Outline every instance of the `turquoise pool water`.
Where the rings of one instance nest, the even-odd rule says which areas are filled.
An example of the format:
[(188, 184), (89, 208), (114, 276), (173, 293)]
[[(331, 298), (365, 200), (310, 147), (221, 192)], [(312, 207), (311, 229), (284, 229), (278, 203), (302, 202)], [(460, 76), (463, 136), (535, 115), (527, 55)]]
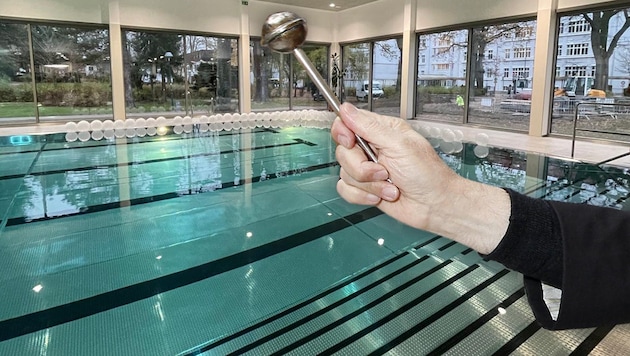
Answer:
[[(593, 352), (622, 336), (626, 329), (593, 329), (551, 333), (537, 327), (527, 306), (518, 275), (449, 240), (399, 224), (373, 208), (352, 205), (340, 200), (335, 189), (339, 171), (329, 130), (299, 127), (263, 128), (126, 137), (68, 142), (65, 134), (0, 137), (0, 326), (0, 355), (42, 355), (313, 354), (460, 354)], [(456, 172), (469, 178), (514, 189), (537, 197), (628, 209), (628, 171), (622, 168), (598, 167), (528, 153), (492, 148), (479, 151), (474, 144), (463, 144), (458, 150), (442, 141), (441, 156)]]

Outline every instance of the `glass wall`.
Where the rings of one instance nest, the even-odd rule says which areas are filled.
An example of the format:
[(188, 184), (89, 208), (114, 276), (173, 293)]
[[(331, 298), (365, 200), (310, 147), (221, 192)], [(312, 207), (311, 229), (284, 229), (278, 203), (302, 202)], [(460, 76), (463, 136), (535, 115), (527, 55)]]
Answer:
[(399, 117), (400, 113), (402, 54), (402, 37), (391, 39), (343, 45), (342, 52), (343, 98), (360, 108), (384, 114)]
[[(326, 101), (314, 85), (301, 65), (292, 54), (283, 54), (272, 51), (267, 47), (261, 45), (259, 39), (250, 41), (251, 57), (250, 83), (252, 96), (252, 111), (298, 110), (309, 109), (327, 109)], [(315, 67), (326, 81), (328, 77), (328, 58), (329, 46), (307, 44), (301, 47)]]
[(10, 23), (0, 22), (0, 106), (0, 123), (17, 123), (53, 120), (67, 120), (105, 118), (112, 118), (112, 96), (108, 30), (103, 28), (87, 28), (71, 26)]
[(31, 64), (31, 50), (28, 37), (29, 28), (27, 24), (6, 23), (0, 22), (0, 123), (33, 123), (36, 119), (36, 108), (33, 95), (33, 81)]
[(492, 25), (481, 26), (473, 28), (469, 48), (472, 52), (470, 65), (468, 107), (467, 122), (515, 130), (528, 131), (530, 114), (534, 60), (535, 37), (536, 21), (521, 21)]
[(402, 37), (379, 41), (374, 42), (372, 80), (372, 111), (383, 114), (398, 117), (400, 116), (402, 55)]
[(416, 117), (420, 118), (461, 123), (464, 119), (464, 104), (466, 77), (466, 56), (468, 45), (468, 30), (456, 30), (429, 34), (422, 34), (418, 36), (418, 66), (415, 105)]
[(155, 32), (128, 30), (123, 32), (125, 80), (125, 95), (127, 115), (132, 117), (149, 114), (157, 116), (191, 115), (196, 113), (205, 114), (220, 112), (235, 112), (239, 111), (238, 98), (238, 43), (236, 39), (165, 32)]
[(489, 25), (478, 26), (473, 28), (447, 31), (429, 34), (419, 34), (418, 39), (418, 73), (416, 97), (416, 117), (426, 119), (456, 122), (472, 123), (496, 127), (527, 131), (529, 127), (529, 115), (531, 104), (531, 95), (534, 55), (536, 22), (531, 20)]
[[(292, 79), (294, 84), (292, 98), (292, 110), (311, 109), (326, 109), (328, 105), (324, 97), (312, 81), (303, 67), (297, 60), (295, 56), (291, 56), (293, 68), (293, 75)], [(307, 56), (325, 81), (328, 82), (329, 64), (329, 50), (328, 46), (314, 45), (307, 45), (302, 47)]]
[(342, 51), (342, 69), (344, 74), (343, 87), (343, 93), (342, 97), (344, 101), (349, 101), (359, 108), (369, 110), (369, 104), (371, 100), (367, 94), (369, 88), (369, 84), (371, 65), (371, 46), (369, 42), (352, 44), (343, 46)]
[(250, 57), (251, 61), (250, 78), (250, 82), (252, 98), (252, 111), (265, 111), (286, 110), (290, 109), (290, 99), (292, 84), (291, 79), (289, 55), (272, 51), (268, 47), (260, 45), (260, 40), (252, 40), (250, 43)]
[[(573, 118), (578, 104), (578, 136), (630, 141), (630, 47), (630, 35), (626, 18), (629, 8), (622, 7), (596, 11), (591, 10), (560, 16), (557, 41), (551, 131), (558, 134), (573, 135)], [(619, 134), (608, 134), (613, 131)]]
[(91, 29), (51, 25), (34, 25), (32, 29), (33, 51), (39, 115), (40, 121), (64, 118), (76, 121), (76, 116), (81, 116), (81, 119), (112, 118), (112, 96), (109, 39), (108, 29)]

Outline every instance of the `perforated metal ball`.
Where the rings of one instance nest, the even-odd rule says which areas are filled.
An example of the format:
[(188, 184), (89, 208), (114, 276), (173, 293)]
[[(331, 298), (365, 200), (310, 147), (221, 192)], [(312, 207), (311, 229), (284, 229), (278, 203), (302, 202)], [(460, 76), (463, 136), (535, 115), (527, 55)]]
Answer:
[(305, 41), (307, 34), (307, 26), (305, 20), (294, 13), (290, 12), (280, 12), (269, 15), (264, 24), (262, 30), (262, 35), (261, 44), (270, 48), (275, 51), (283, 53), (291, 52), (296, 48), (300, 47)]

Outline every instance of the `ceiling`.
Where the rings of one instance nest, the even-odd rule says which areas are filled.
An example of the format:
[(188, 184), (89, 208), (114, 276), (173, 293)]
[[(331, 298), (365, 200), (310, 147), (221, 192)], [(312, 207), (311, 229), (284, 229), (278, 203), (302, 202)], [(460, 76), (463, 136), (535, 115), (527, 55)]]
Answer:
[[(366, 4), (372, 2), (379, 0), (259, 0), (265, 2), (281, 4), (302, 7), (322, 10), (335, 11), (339, 11), (344, 10)], [(330, 6), (331, 2), (335, 4), (335, 8)]]

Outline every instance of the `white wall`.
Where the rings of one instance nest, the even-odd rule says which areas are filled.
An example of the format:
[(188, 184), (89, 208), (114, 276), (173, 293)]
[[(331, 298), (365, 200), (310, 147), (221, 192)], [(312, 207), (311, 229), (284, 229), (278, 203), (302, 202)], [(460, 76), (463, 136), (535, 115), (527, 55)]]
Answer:
[(404, 29), (404, 0), (383, 0), (370, 3), (354, 8), (338, 12), (336, 17), (337, 29), (336, 37), (338, 42), (349, 42), (376, 37), (401, 35)]
[(526, 0), (527, 1), (504, 0), (417, 0), (416, 30), (420, 31), (433, 29), (443, 27), (454, 26), (473, 22), (511, 17), (535, 16), (538, 9), (538, 1)]
[(616, 3), (619, 5), (620, 1), (608, 0), (558, 0), (558, 11), (565, 11), (573, 9), (587, 6), (608, 5), (612, 5)]
[(211, 0), (125, 0), (118, 1), (120, 9), (120, 22), (123, 27), (157, 28), (162, 29), (174, 29), (217, 34), (223, 34), (240, 35), (240, 5), (240, 1)]
[[(108, 24), (110, 3), (117, 3), (120, 10), (119, 16), (121, 25), (125, 27), (157, 28), (195, 31), (216, 34), (240, 35), (241, 3), (237, 0), (84, 0), (27, 0), (11, 1), (5, 0), (0, 8), (0, 17), (55, 21), (96, 23)], [(404, 0), (381, 0), (336, 13), (327, 11), (309, 9), (251, 0), (248, 6), (250, 35), (259, 36), (264, 20), (269, 14), (279, 11), (292, 11), (306, 19), (309, 28), (308, 41), (319, 42), (351, 42), (374, 37), (398, 35), (403, 32), (403, 18)], [(421, 31), (491, 19), (536, 15), (538, 1), (490, 0), (417, 0), (416, 30)], [(558, 10), (563, 11), (594, 4), (606, 5), (618, 2), (613, 0), (558, 0)]]
[(23, 18), (35, 20), (82, 22), (91, 23), (104, 23), (102, 9), (103, 7), (107, 13), (108, 5), (106, 1), (94, 0), (23, 0), (15, 1), (3, 0), (0, 6), (0, 16), (5, 17)]
[(266, 19), (270, 14), (283, 11), (291, 11), (301, 17), (306, 21), (308, 30), (307, 42), (325, 42), (327, 43), (334, 42), (334, 37), (335, 17), (333, 12), (320, 10), (309, 9), (292, 6), (282, 5), (257, 1), (249, 1), (249, 15), (250, 35), (259, 37), (261, 34), (262, 27)]

